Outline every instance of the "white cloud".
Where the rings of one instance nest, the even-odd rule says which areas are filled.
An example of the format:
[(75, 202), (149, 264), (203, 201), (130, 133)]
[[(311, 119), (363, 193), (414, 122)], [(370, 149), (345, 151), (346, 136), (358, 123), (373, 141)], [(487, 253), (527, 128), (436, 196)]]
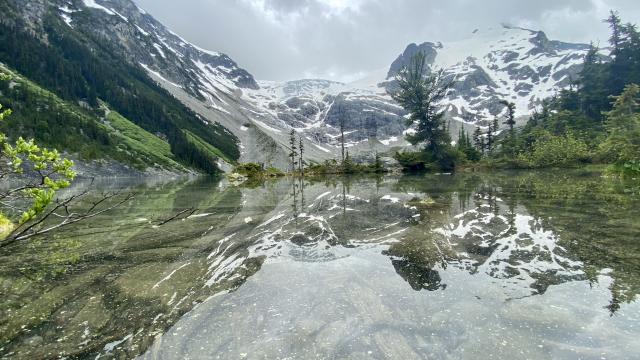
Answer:
[(635, 0), (547, 0), (527, 1), (499, 0), (243, 0), (237, 1), (219, 0), (133, 0), (184, 37), (200, 46), (227, 53), (258, 78), (280, 80), (316, 75), (341, 80), (350, 80), (357, 74), (388, 66), (409, 42), (449, 41), (467, 37), (474, 29), (492, 26), (505, 22), (545, 31), (551, 39), (576, 42), (588, 42), (592, 40), (605, 44), (609, 34), (606, 25), (601, 23), (610, 8), (619, 10), (624, 20), (636, 23), (640, 22), (640, 8)]

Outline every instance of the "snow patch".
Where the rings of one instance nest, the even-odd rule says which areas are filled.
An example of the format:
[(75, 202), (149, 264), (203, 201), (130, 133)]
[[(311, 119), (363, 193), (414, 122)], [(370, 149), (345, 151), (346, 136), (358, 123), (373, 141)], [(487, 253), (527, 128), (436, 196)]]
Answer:
[(105, 12), (110, 15), (116, 15), (116, 13), (109, 9), (95, 2), (95, 0), (82, 0), (85, 6), (89, 8), (92, 8), (101, 10)]

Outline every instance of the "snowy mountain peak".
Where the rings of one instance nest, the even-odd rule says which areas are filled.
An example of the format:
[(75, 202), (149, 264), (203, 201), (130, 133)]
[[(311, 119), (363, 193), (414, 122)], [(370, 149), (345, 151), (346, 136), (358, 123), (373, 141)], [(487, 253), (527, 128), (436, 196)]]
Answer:
[(420, 45), (410, 44), (403, 53), (392, 63), (387, 76), (387, 87), (392, 83), (393, 78), (417, 51), (423, 51), (427, 56), (427, 61), (432, 69), (444, 69), (446, 74), (454, 81), (454, 89), (447, 100), (447, 109), (454, 120), (472, 124), (482, 124), (503, 112), (503, 107), (498, 103), (503, 99), (516, 103), (517, 115), (521, 117), (527, 116), (546, 98), (567, 87), (576, 80), (589, 46), (585, 44), (574, 44), (549, 40), (544, 32), (505, 25), (498, 27), (475, 30), (467, 39), (446, 43), (438, 43), (426, 42)]
[(432, 70), (443, 68), (446, 76), (453, 81), (453, 89), (442, 104), (455, 132), (461, 126), (487, 126), (495, 116), (503, 116), (506, 108), (499, 102), (507, 100), (515, 103), (518, 118), (523, 121), (544, 100), (577, 80), (588, 45), (549, 40), (544, 32), (505, 25), (472, 31), (467, 39), (451, 42), (426, 42), (419, 44), (409, 44), (387, 69), (375, 72), (365, 79), (347, 84), (325, 80), (301, 80), (282, 82), (259, 82), (260, 89), (244, 91), (244, 98), (271, 118), (270, 126), (288, 129), (293, 128), (326, 145), (337, 145), (337, 129), (344, 120), (348, 145), (371, 143), (371, 138), (386, 146), (398, 146), (403, 144), (403, 134), (406, 130), (405, 112), (394, 103), (388, 93), (394, 88), (395, 77), (417, 52), (424, 52), (429, 66)]
[[(63, 18), (71, 27), (75, 26), (73, 19), (82, 9), (91, 12), (101, 12), (92, 14), (96, 22), (105, 22), (106, 26), (83, 30), (96, 32), (124, 50), (132, 61), (139, 64), (152, 73), (185, 90), (198, 98), (217, 98), (220, 92), (230, 94), (238, 88), (257, 88), (258, 86), (252, 75), (240, 67), (231, 58), (224, 54), (203, 49), (184, 39), (154, 19), (130, 0), (83, 0), (77, 1), (57, 0)], [(73, 11), (64, 11), (71, 7)]]

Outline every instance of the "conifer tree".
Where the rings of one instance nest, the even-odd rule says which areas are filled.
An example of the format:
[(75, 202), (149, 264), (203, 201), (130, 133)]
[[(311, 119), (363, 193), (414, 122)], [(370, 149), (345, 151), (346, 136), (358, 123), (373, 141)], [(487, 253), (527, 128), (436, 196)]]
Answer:
[(404, 67), (396, 78), (399, 90), (391, 94), (392, 98), (400, 104), (409, 114), (409, 123), (416, 126), (416, 132), (412, 135), (407, 136), (407, 140), (414, 145), (420, 144), (424, 146), (424, 150), (437, 159), (446, 146), (450, 145), (450, 139), (443, 120), (444, 112), (437, 107), (439, 102), (444, 99), (451, 85), (445, 78), (442, 70), (432, 73), (426, 63), (426, 56), (423, 52), (419, 52), (412, 57), (408, 66)]
[(622, 94), (616, 97), (613, 109), (606, 114), (607, 118), (605, 123), (605, 127), (607, 131), (607, 137), (600, 147), (602, 153), (607, 160), (621, 166), (640, 166), (640, 86), (633, 84), (627, 86)]
[(600, 120), (602, 117), (602, 112), (609, 106), (608, 99), (608, 91), (606, 87), (603, 67), (598, 55), (599, 49), (592, 44), (584, 60), (583, 69), (581, 70), (578, 83), (579, 87), (579, 92), (580, 110), (592, 119)]
[(482, 135), (482, 131), (480, 127), (476, 127), (474, 131), (473, 137), (475, 148), (483, 154), (484, 154), (485, 150), (485, 148), (484, 139)]
[(295, 173), (297, 161), (296, 163), (297, 150), (296, 143), (295, 131), (293, 128), (290, 133), (289, 146), (290, 144), (290, 151), (289, 156), (291, 160), (291, 167), (293, 173), (294, 171)]
[(515, 117), (515, 113), (516, 105), (513, 103), (506, 100), (503, 100), (499, 102), (507, 108), (507, 117), (504, 123), (504, 124), (508, 126), (511, 133), (513, 134), (515, 123), (516, 125)]
[(380, 173), (384, 172), (384, 165), (378, 152), (375, 153), (374, 168), (374, 172), (376, 173)]
[(299, 153), (299, 170), (301, 175), (304, 176), (304, 159), (303, 161), (304, 148), (302, 138), (301, 136), (299, 139), (299, 149), (298, 147)]
[(341, 137), (340, 135), (341, 147), (341, 160), (343, 164), (345, 160), (345, 140), (344, 135), (345, 119), (344, 112), (340, 106), (338, 113), (340, 118), (339, 121), (340, 131)]
[(345, 159), (342, 165), (343, 171), (344, 173), (349, 174), (354, 172), (354, 165), (348, 151), (346, 151)]
[(611, 31), (611, 35), (609, 39), (609, 43), (611, 44), (612, 48), (612, 55), (616, 56), (619, 54), (622, 40), (621, 35), (622, 22), (618, 12), (611, 10), (608, 18), (603, 21), (608, 24)]
[(491, 153), (494, 147), (494, 143), (495, 139), (494, 135), (498, 127), (498, 120), (497, 116), (496, 116), (493, 121), (488, 127), (486, 135), (486, 149), (487, 153)]

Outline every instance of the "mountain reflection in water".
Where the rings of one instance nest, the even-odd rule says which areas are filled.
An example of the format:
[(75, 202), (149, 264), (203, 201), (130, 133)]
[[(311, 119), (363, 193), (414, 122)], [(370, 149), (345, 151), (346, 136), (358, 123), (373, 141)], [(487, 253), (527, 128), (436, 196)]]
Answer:
[[(376, 178), (334, 178), (285, 179), (237, 188), (211, 181), (128, 185), (140, 194), (119, 213), (109, 214), (48, 239), (3, 250), (0, 276), (2, 302), (0, 355), (7, 358), (47, 358), (68, 357), (129, 358), (144, 353), (143, 358), (212, 358), (335, 357), (339, 358), (396, 357), (472, 358), (481, 344), (497, 358), (534, 358), (619, 357), (640, 352), (637, 296), (640, 291), (640, 197), (636, 185), (577, 171), (569, 172), (438, 175)], [(189, 218), (155, 227), (148, 219), (165, 217), (193, 206), (200, 210)]]

